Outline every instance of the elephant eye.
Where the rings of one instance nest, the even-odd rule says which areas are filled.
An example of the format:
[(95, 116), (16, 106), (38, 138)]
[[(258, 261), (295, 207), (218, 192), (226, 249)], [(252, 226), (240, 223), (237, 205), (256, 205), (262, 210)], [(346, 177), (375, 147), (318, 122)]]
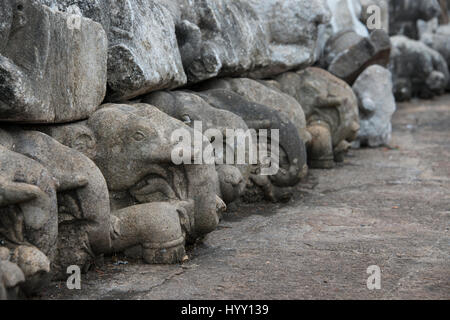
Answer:
[(191, 119), (190, 119), (189, 115), (185, 115), (187, 114), (184, 115), (181, 117), (183, 122), (186, 124), (190, 124), (191, 123)]
[(133, 137), (133, 139), (137, 141), (141, 141), (145, 139), (145, 135), (140, 131), (139, 131), (135, 133)]

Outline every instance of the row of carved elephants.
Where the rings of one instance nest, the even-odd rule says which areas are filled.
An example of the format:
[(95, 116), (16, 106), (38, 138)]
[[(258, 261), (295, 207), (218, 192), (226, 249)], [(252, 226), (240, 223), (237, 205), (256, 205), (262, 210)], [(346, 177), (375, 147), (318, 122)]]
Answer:
[[(441, 93), (449, 83), (448, 66), (441, 55), (420, 42), (397, 36), (389, 38), (385, 29), (361, 35), (344, 23), (327, 38), (320, 53), (315, 52), (319, 26), (330, 18), (321, 1), (187, 0), (164, 1), (150, 6), (150, 0), (105, 1), (67, 0), (7, 0), (8, 6), (0, 7), (0, 16), (6, 23), (0, 26), (0, 120), (9, 122), (0, 125), (0, 298), (35, 292), (53, 277), (64, 276), (68, 265), (77, 265), (86, 270), (102, 256), (120, 252), (148, 263), (177, 263), (185, 258), (185, 247), (215, 229), (227, 204), (237, 201), (284, 201), (291, 196), (291, 189), (307, 175), (309, 168), (329, 168), (341, 161), (352, 142), (376, 146), (388, 143), (391, 132), (390, 118), (395, 109), (394, 96), (431, 95)], [(214, 143), (205, 131), (279, 129), (279, 171), (271, 176), (261, 175), (262, 164), (173, 164), (172, 151), (180, 145), (170, 138), (174, 131), (184, 129), (194, 136), (195, 121), (202, 121), (203, 148)], [(424, 27), (419, 32), (435, 46), (442, 48), (449, 34)], [(71, 13), (67, 15), (39, 4), (52, 3)], [(224, 140), (225, 152), (233, 152), (235, 141)], [(249, 76), (266, 79), (232, 78), (209, 79), (216, 76)], [(189, 79), (189, 90), (157, 91), (182, 86)], [(191, 143), (183, 142), (193, 158), (198, 152)], [(105, 104), (106, 83), (110, 92), (106, 101), (124, 101), (119, 104)], [(307, 66), (317, 61), (323, 69)], [(179, 12), (180, 3), (192, 4)], [(78, 11), (101, 24), (79, 16)], [(339, 4), (353, 1), (330, 1)], [(416, 12), (419, 7), (407, 7)]]
[[(19, 287), (31, 294), (53, 277), (63, 276), (68, 265), (77, 265), (86, 269), (101, 255), (121, 252), (149, 263), (177, 263), (185, 257), (185, 244), (194, 241), (215, 229), (227, 204), (236, 201), (284, 200), (290, 197), (289, 190), (306, 176), (309, 167), (328, 168), (343, 160), (343, 155), (357, 135), (359, 127), (358, 104), (351, 87), (322, 69), (309, 68), (302, 71), (285, 73), (271, 80), (260, 81), (243, 78), (227, 78), (212, 80), (190, 90), (155, 92), (124, 104), (104, 104), (87, 120), (65, 124), (45, 125), (2, 125), (0, 131), (0, 237), (1, 241), (0, 272), (7, 281), (0, 283), (0, 291), (13, 296)], [(172, 161), (172, 151), (177, 144), (171, 140), (171, 134), (182, 127), (194, 135), (193, 123), (201, 120), (204, 131), (214, 128), (222, 132), (227, 129), (279, 129), (280, 170), (273, 176), (260, 175), (261, 164), (187, 164), (175, 165)], [(196, 151), (191, 143), (185, 142), (194, 155)], [(210, 144), (209, 138), (203, 136), (203, 145)], [(225, 151), (228, 144), (236, 142), (225, 141)]]

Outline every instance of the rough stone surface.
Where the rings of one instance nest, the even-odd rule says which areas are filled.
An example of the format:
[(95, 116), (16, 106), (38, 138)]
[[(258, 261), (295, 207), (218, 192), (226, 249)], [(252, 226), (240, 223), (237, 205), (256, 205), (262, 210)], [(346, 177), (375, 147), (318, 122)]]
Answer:
[(361, 74), (353, 85), (353, 89), (358, 100), (360, 119), (360, 129), (358, 135), (358, 140), (361, 145), (365, 146), (374, 147), (386, 145), (390, 142), (392, 129), (391, 122), (391, 118), (396, 109), (395, 99), (392, 93), (393, 85), (392, 86), (391, 74), (388, 70), (380, 66), (375, 65), (368, 68)]
[(315, 53), (318, 37), (318, 26), (329, 22), (330, 18), (330, 12), (326, 5), (325, 0), (267, 0), (263, 1), (257, 0), (242, 0), (248, 3), (258, 16), (262, 24), (264, 33), (269, 46), (269, 65), (250, 74), (255, 77), (265, 77), (283, 72), (291, 69), (302, 68), (313, 64), (315, 60)]
[[(288, 205), (275, 205), (267, 204), (242, 206), (228, 215), (217, 230), (206, 237), (204, 241), (188, 253), (191, 260), (181, 265), (167, 266), (142, 265), (130, 259), (128, 265), (114, 265), (115, 260), (108, 261), (103, 267), (82, 277), (82, 290), (67, 290), (64, 282), (55, 282), (42, 294), (44, 299), (329, 299), (450, 299), (449, 197), (450, 180), (449, 145), (450, 95), (430, 101), (415, 101), (409, 104), (400, 104), (393, 118), (393, 136), (390, 148), (364, 149), (353, 150), (343, 164), (331, 170), (311, 170), (309, 181), (299, 186), (295, 198)], [(366, 272), (369, 265), (378, 265), (381, 269), (381, 290), (368, 290), (366, 284), (368, 276)], [(173, 310), (173, 318), (179, 317), (179, 310)]]
[[(171, 141), (171, 136), (174, 130), (181, 128), (189, 129), (182, 122), (168, 116), (153, 106), (144, 104), (130, 105), (106, 105), (89, 119), (88, 125), (94, 132), (97, 143), (97, 153), (94, 160), (101, 170), (105, 177), (111, 191), (124, 191), (134, 187), (133, 194), (138, 195), (141, 188), (144, 200), (146, 193), (157, 193), (164, 190), (151, 190), (152, 179), (161, 179), (165, 183), (160, 186), (169, 190), (169, 194), (164, 192), (164, 199), (171, 199), (174, 193), (177, 200), (194, 200), (194, 216), (191, 222), (193, 227), (191, 233), (195, 235), (203, 235), (215, 229), (218, 221), (215, 205), (215, 194), (217, 183), (217, 176), (213, 165), (199, 165), (195, 164), (179, 166), (173, 169), (172, 154), (172, 150), (178, 144)], [(148, 184), (150, 184), (150, 190), (145, 190)]]
[[(447, 65), (450, 65), (450, 25), (443, 25), (439, 26), (437, 21), (438, 20), (434, 19), (428, 22), (428, 23), (420, 20), (418, 21), (419, 37), (420, 41), (440, 53), (447, 63)], [(447, 86), (447, 90), (450, 90), (450, 80)]]
[(327, 0), (327, 4), (330, 9), (332, 16), (330, 23), (334, 34), (345, 30), (346, 31), (351, 30), (363, 37), (368, 37), (369, 33), (365, 25), (360, 22), (360, 17), (362, 10), (361, 3), (357, 0)]
[[(347, 50), (350, 51), (344, 55), (349, 55), (347, 65), (343, 68), (350, 68), (350, 72), (354, 72), (353, 68), (359, 63), (364, 63), (364, 61), (359, 61), (356, 59), (370, 59), (370, 40), (367, 40), (369, 33), (376, 29), (380, 29), (388, 34), (389, 16), (387, 0), (326, 0), (332, 12), (332, 18), (330, 23), (319, 26), (319, 30), (318, 45), (316, 51), (316, 59), (319, 60), (319, 65), (324, 68), (328, 68), (336, 56)], [(374, 22), (374, 17), (381, 20), (380, 28), (368, 28)], [(376, 15), (378, 11), (373, 12), (373, 6), (379, 10), (379, 17)], [(387, 36), (377, 38), (378, 42), (383, 39), (387, 40)], [(378, 44), (384, 47), (387, 44)], [(356, 46), (356, 50), (350, 48)], [(377, 50), (384, 50), (381, 47)], [(364, 55), (369, 55), (369, 57), (364, 57)], [(383, 64), (380, 60), (378, 63)], [(351, 63), (354, 58), (353, 65)], [(362, 42), (357, 46), (359, 42)], [(371, 53), (376, 54), (377, 52)], [(365, 65), (362, 70), (366, 67)]]
[(308, 144), (312, 138), (306, 129), (306, 122), (304, 113), (302, 108), (296, 99), (288, 95), (273, 87), (270, 87), (267, 83), (245, 78), (222, 78), (208, 81), (201, 84), (201, 89), (225, 89), (233, 91), (249, 101), (267, 106), (279, 112), (282, 112), (289, 116), (292, 123), (297, 127), (299, 135), (303, 141)]
[(449, 81), (449, 72), (447, 64), (445, 60), (440, 53), (430, 48), (421, 42), (409, 39), (403, 36), (395, 36), (391, 38), (392, 47), (391, 58), (389, 68), (393, 76), (394, 90), (395, 97), (399, 101), (407, 100), (414, 96), (418, 96), (424, 98), (430, 98), (445, 91)]
[(389, 36), (385, 31), (380, 29), (372, 31), (369, 37), (358, 37), (356, 33), (344, 31), (334, 35), (328, 42), (325, 48), (325, 59), (329, 62), (328, 71), (352, 85), (358, 76), (370, 65), (377, 64), (384, 66), (388, 65), (391, 46)]
[(232, 91), (221, 89), (205, 90), (197, 94), (216, 108), (228, 110), (238, 115), (245, 120), (249, 128), (257, 130), (260, 129), (275, 129), (279, 130), (279, 139), (280, 159), (279, 163), (280, 169), (275, 175), (269, 176), (269, 180), (278, 187), (288, 187), (293, 186), (299, 182), (307, 174), (306, 155), (306, 150), (304, 142), (300, 137), (296, 128), (292, 123), (286, 114), (274, 110), (264, 105), (251, 102), (238, 95)]
[(262, 25), (257, 15), (244, 0), (178, 0), (176, 6), (172, 6), (177, 12), (173, 15), (180, 14), (177, 18), (177, 39), (183, 63), (189, 82), (196, 82), (224, 74), (238, 74), (258, 68), (269, 65), (269, 57), (270, 53)]
[(25, 281), (25, 277), (21, 269), (15, 264), (9, 261), (0, 261), (0, 300), (15, 299), (19, 298), (20, 291), (20, 285)]
[(22, 271), (25, 277), (25, 282), (22, 286), (22, 290), (29, 294), (37, 293), (41, 288), (47, 285), (50, 278), (50, 261), (46, 255), (36, 248), (28, 245), (20, 245), (14, 249), (11, 259)]
[[(448, 242), (448, 130), (450, 97), (412, 104), (396, 113), (393, 140), (391, 123), (396, 101), (416, 96), (430, 99), (450, 88), (448, 28), (437, 23), (446, 20), (447, 0), (249, 0), (3, 0), (0, 10), (0, 299), (28, 297), (49, 286), (50, 281), (67, 280), (66, 267), (77, 264), (83, 273), (82, 290), (55, 293), (55, 282), (43, 296), (135, 298), (168, 297), (248, 298), (349, 297), (401, 298), (406, 291), (413, 296), (448, 298), (450, 292)], [(367, 292), (367, 266), (376, 264), (382, 267), (382, 290)], [(382, 25), (369, 33), (370, 5), (381, 6)], [(396, 34), (392, 52), (388, 30)], [(105, 281), (93, 280), (92, 269)], [(116, 278), (110, 264), (123, 273)], [(359, 150), (358, 145), (384, 148)], [(329, 169), (309, 172), (309, 167)], [(147, 267), (141, 264), (172, 264)], [(359, 277), (350, 280), (351, 271)]]
[(191, 232), (190, 227), (190, 222), (185, 209), (172, 204), (168, 202), (154, 202), (126, 207), (113, 213), (118, 219), (120, 234), (113, 242), (113, 252), (124, 252), (129, 256), (135, 256), (139, 258), (143, 258), (146, 263), (177, 263), (181, 261), (185, 255), (185, 240), (187, 232)]
[(63, 11), (77, 12), (102, 24), (107, 33), (108, 41), (108, 91), (107, 100), (112, 101), (123, 101), (152, 91), (180, 86), (186, 83), (186, 76), (184, 72), (175, 34), (175, 25), (170, 11), (155, 0), (41, 0)]
[[(109, 200), (106, 183), (99, 169), (91, 160), (79, 152), (62, 145), (49, 136), (40, 132), (11, 127), (2, 135), (12, 141), (12, 150), (38, 162), (47, 170), (53, 180), (53, 184), (56, 188), (58, 199), (58, 224), (57, 228), (58, 244), (48, 241), (45, 246), (37, 241), (43, 241), (49, 238), (54, 239), (54, 218), (51, 211), (42, 210), (42, 217), (33, 211), (29, 214), (33, 217), (27, 223), (33, 223), (33, 230), (42, 230), (36, 241), (29, 241), (51, 259), (53, 272), (57, 275), (65, 272), (67, 266), (74, 264), (81, 266), (89, 265), (96, 256), (110, 249), (111, 245), (110, 233)], [(46, 220), (52, 221), (52, 233), (42, 229)], [(43, 170), (36, 170), (33, 174), (38, 174)], [(33, 179), (31, 173), (27, 179)], [(16, 220), (21, 225), (21, 219)], [(15, 241), (16, 244), (24, 241)], [(57, 253), (53, 252), (57, 249)]]
[(107, 55), (107, 38), (100, 24), (84, 18), (76, 18), (68, 14), (53, 11), (34, 1), (5, 0), (0, 9), (0, 17), (4, 17), (0, 29), (0, 120), (21, 122), (50, 123), (71, 121), (86, 118), (94, 111), (104, 98), (106, 87)]
[(18, 153), (9, 150), (14, 145), (5, 142), (6, 138), (12, 138), (5, 132), (0, 130), (0, 161), (1, 165), (0, 178), (0, 232), (1, 240), (7, 243), (30, 243), (38, 248), (51, 259), (55, 257), (58, 232), (57, 202), (55, 181), (47, 169), (36, 161)]
[(10, 250), (8, 248), (4, 247), (0, 247), (0, 261), (4, 260), (7, 261), (10, 259)]
[(357, 100), (350, 86), (327, 71), (317, 68), (311, 67), (296, 73), (292, 72), (285, 73), (275, 78), (279, 84), (282, 91), (296, 98), (302, 106), (307, 120), (307, 128), (313, 137), (309, 146), (308, 159), (309, 164), (314, 167), (332, 167), (335, 161), (343, 161), (342, 156), (349, 147), (349, 143), (356, 139), (357, 133), (359, 129), (359, 116)]
[(441, 13), (441, 9), (438, 0), (428, 0), (424, 1), (412, 0), (398, 0), (392, 1), (389, 1), (389, 27), (390, 35), (403, 35), (413, 39), (418, 39), (417, 25), (416, 24), (419, 19), (426, 21), (439, 16)]
[(450, 2), (447, 0), (439, 0), (439, 2), (441, 9), (441, 13), (439, 17), (439, 23), (443, 25), (448, 24), (450, 20), (449, 19), (449, 10), (448, 12)]
[[(156, 230), (178, 230), (182, 225), (187, 240), (192, 241), (216, 228), (218, 221), (218, 213), (216, 209), (216, 188), (218, 184), (217, 174), (213, 165), (203, 164), (181, 165), (175, 166), (172, 161), (172, 150), (178, 146), (178, 141), (171, 141), (171, 134), (178, 129), (185, 129), (189, 133), (194, 132), (181, 122), (165, 114), (153, 106), (145, 104), (122, 105), (116, 104), (105, 104), (85, 122), (65, 125), (52, 128), (49, 133), (56, 138), (60, 138), (70, 146), (90, 155), (103, 174), (109, 188), (112, 214), (119, 220), (114, 223), (119, 227), (114, 231), (113, 249), (127, 250), (134, 246), (140, 246), (142, 250), (140, 254), (148, 263), (173, 262), (183, 259), (184, 240), (175, 247), (171, 254), (160, 256), (144, 249), (155, 249), (149, 242), (157, 242), (157, 235), (151, 240), (152, 235), (145, 235), (150, 223), (154, 221), (164, 223), (151, 226)], [(163, 217), (169, 203), (172, 212), (179, 212), (180, 218), (174, 226), (175, 218), (162, 220), (155, 217)], [(161, 250), (169, 250), (177, 239), (160, 239)], [(167, 201), (167, 204), (143, 206), (133, 208), (133, 206)], [(149, 218), (144, 214), (152, 211), (156, 211)], [(135, 225), (130, 227), (130, 221), (135, 221)], [(192, 144), (187, 144), (185, 148), (192, 148)], [(138, 233), (128, 233), (138, 229)], [(140, 223), (138, 217), (144, 219)]]
[[(236, 158), (235, 141), (226, 141), (226, 129), (242, 130), (245, 132), (249, 129), (243, 119), (231, 112), (215, 108), (210, 105), (200, 97), (192, 93), (184, 91), (173, 91), (171, 92), (158, 92), (150, 94), (143, 98), (142, 102), (156, 106), (160, 110), (171, 116), (183, 122), (192, 128), (201, 124), (202, 133), (206, 135), (212, 130), (216, 130), (221, 135), (216, 138), (215, 135), (212, 144), (217, 149), (215, 154), (216, 160), (216, 169), (218, 174), (220, 186), (218, 194), (226, 203), (230, 203), (239, 198), (243, 193), (250, 174), (250, 164), (241, 164), (237, 165), (235, 162), (228, 164), (226, 162), (228, 152), (232, 152), (232, 156), (233, 162)], [(246, 151), (248, 154), (248, 147)]]

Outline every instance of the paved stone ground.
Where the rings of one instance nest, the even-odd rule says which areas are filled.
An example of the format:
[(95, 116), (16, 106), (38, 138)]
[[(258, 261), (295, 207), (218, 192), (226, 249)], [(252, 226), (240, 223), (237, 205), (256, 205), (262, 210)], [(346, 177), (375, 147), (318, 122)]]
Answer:
[[(430, 101), (416, 101), (400, 105), (394, 117), (394, 133), (391, 145), (385, 148), (352, 150), (344, 163), (333, 170), (312, 170), (309, 179), (299, 187), (293, 200), (283, 205), (266, 204), (242, 205), (232, 211), (221, 224), (220, 228), (189, 252), (190, 260), (183, 265), (167, 266), (144, 265), (131, 261), (126, 265), (115, 266), (110, 260), (103, 267), (88, 273), (82, 280), (82, 289), (71, 291), (65, 288), (65, 283), (54, 282), (40, 298), (49, 299), (323, 299), (450, 299), (450, 95)], [(369, 291), (366, 286), (366, 268), (371, 265), (378, 265), (382, 271), (381, 290)]]

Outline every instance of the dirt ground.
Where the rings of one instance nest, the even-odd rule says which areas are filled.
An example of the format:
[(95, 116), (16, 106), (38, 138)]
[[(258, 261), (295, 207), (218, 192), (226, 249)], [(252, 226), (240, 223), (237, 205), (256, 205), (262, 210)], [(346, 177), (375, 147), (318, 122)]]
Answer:
[[(393, 120), (393, 138), (389, 147), (371, 149), (351, 150), (344, 163), (331, 170), (311, 170), (308, 180), (297, 188), (294, 199), (285, 204), (260, 203), (256, 205), (241, 205), (230, 212), (216, 231), (208, 235), (204, 241), (189, 251), (190, 260), (182, 265), (165, 266), (145, 265), (130, 261), (126, 264), (117, 265), (110, 261), (82, 277), (81, 290), (68, 290), (64, 282), (53, 282), (40, 298), (47, 299), (408, 299), (450, 299), (450, 94), (431, 101), (416, 100), (406, 104), (400, 104)], [(368, 290), (366, 283), (369, 276), (366, 272), (370, 264), (381, 267), (381, 290)]]

